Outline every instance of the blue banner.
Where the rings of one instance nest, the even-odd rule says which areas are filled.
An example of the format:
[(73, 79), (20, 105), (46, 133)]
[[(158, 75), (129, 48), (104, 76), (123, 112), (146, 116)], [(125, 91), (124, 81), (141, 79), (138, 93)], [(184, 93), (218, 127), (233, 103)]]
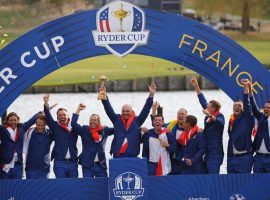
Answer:
[(269, 188), (270, 182), (270, 174), (244, 174), (222, 175), (193, 175), (165, 176), (161, 177), (151, 176), (147, 176), (147, 160), (138, 158), (127, 158), (123, 159), (118, 159), (110, 160), (110, 178), (94, 178), (72, 179), (51, 179), (29, 180), (0, 180), (0, 200), (55, 200), (74, 200), (78, 199), (83, 200), (105, 200), (109, 199), (122, 200), (153, 200), (220, 200), (261, 200), (270, 198)]

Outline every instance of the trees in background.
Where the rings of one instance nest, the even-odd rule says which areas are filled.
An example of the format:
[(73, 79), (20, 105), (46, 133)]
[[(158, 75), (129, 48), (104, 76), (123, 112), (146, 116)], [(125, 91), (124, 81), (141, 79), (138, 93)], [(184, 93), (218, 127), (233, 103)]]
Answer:
[(229, 14), (239, 15), (241, 16), (242, 32), (245, 33), (249, 30), (250, 24), (250, 19), (251, 17), (258, 18), (270, 18), (270, 0), (217, 0), (219, 1), (213, 0), (188, 0), (195, 9), (202, 14), (208, 16), (209, 18), (214, 14), (218, 14), (222, 16), (222, 15)]

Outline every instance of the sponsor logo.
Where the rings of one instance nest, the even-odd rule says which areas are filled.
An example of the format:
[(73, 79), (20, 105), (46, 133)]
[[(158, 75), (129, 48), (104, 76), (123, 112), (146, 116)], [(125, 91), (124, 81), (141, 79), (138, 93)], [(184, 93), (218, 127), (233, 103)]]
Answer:
[(103, 7), (97, 11), (96, 18), (96, 22), (97, 30), (93, 31), (92, 32), (95, 44), (97, 46), (105, 47), (107, 49), (112, 53), (117, 56), (121, 57), (126, 55), (132, 52), (137, 46), (142, 45), (146, 45), (148, 40), (149, 32), (144, 30), (145, 26), (145, 15), (143, 11), (138, 7), (134, 5), (127, 2), (121, 1), (113, 1)]
[(189, 197), (188, 200), (209, 200), (209, 198), (203, 197)]
[(229, 200), (246, 200), (246, 198), (241, 194), (234, 194), (230, 196)]
[(142, 180), (140, 176), (132, 172), (126, 172), (124, 173), (119, 175), (115, 180), (115, 187), (113, 190), (115, 198), (116, 197), (118, 197), (122, 199), (123, 200), (134, 200), (138, 198), (143, 196), (144, 192), (144, 188), (142, 188)]

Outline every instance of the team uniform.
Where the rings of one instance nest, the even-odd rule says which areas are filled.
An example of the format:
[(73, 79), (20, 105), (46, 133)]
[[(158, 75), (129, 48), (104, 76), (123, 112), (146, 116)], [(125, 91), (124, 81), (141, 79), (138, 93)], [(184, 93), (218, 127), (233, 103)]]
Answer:
[[(141, 139), (143, 146), (142, 156), (147, 158), (148, 162), (148, 174), (150, 175), (154, 175), (161, 176), (169, 174), (171, 172), (171, 168), (170, 153), (174, 153), (176, 149), (176, 145), (172, 136), (171, 133), (167, 133), (165, 128), (160, 134), (156, 133), (154, 129), (150, 129), (148, 133), (143, 134), (143, 135)], [(168, 142), (169, 143), (169, 147), (162, 147), (160, 141), (161, 140), (163, 140)]]
[(51, 133), (49, 129), (45, 129), (43, 133), (39, 133), (35, 128), (31, 128), (26, 132), (25, 136), (24, 141), (23, 151), (25, 155), (26, 164), (25, 167), (26, 174), (26, 178), (29, 179), (47, 178), (50, 170), (50, 146), (53, 140), (52, 134)]
[(102, 100), (102, 103), (106, 112), (108, 116), (112, 122), (114, 127), (114, 138), (112, 142), (111, 150), (111, 154), (112, 152), (114, 158), (131, 157), (137, 157), (140, 152), (140, 143), (141, 133), (140, 129), (142, 124), (143, 124), (147, 117), (149, 113), (153, 103), (153, 97), (148, 97), (144, 106), (139, 116), (135, 116), (134, 112), (133, 114), (128, 120), (124, 120), (121, 116), (120, 114), (116, 114), (113, 109), (108, 99), (106, 100)]
[(1, 170), (0, 175), (1, 179), (22, 179), (23, 167), (22, 168), (23, 160), (23, 141), (25, 132), (34, 124), (38, 115), (39, 114), (35, 114), (31, 119), (26, 122), (22, 124), (18, 124), (17, 128), (14, 131), (11, 127), (7, 126), (0, 126), (0, 142), (1, 140), (0, 149), (0, 164)]
[(252, 169), (253, 162), (252, 149), (252, 142), (251, 138), (254, 125), (254, 118), (252, 114), (252, 110), (248, 94), (244, 94), (243, 98), (243, 102), (244, 110), (238, 116), (232, 115), (230, 119), (228, 131), (229, 136), (227, 156), (227, 174), (236, 173), (250, 173)]
[(252, 110), (254, 115), (258, 121), (258, 127), (256, 135), (253, 144), (254, 150), (256, 154), (254, 158), (254, 163), (253, 172), (256, 173), (269, 173), (270, 171), (270, 117), (267, 117), (262, 113), (260, 111), (253, 96), (250, 99), (252, 107)]
[[(184, 131), (180, 137), (179, 136), (178, 142), (182, 147), (182, 151), (181, 156), (177, 157), (181, 160), (182, 171), (181, 169), (181, 174), (204, 174), (205, 170), (203, 161), (203, 157), (205, 153), (206, 149), (206, 143), (204, 134), (202, 133), (196, 132), (198, 131), (198, 127), (196, 126), (189, 131), (190, 132)], [(185, 163), (185, 159), (191, 159), (193, 165), (189, 166)]]
[(77, 144), (78, 134), (73, 130), (72, 129), (70, 124), (67, 126), (60, 124), (52, 118), (50, 111), (48, 107), (44, 106), (44, 110), (47, 124), (52, 132), (55, 143), (53, 150), (52, 149), (51, 159), (54, 160), (54, 171), (56, 178), (74, 178), (78, 177), (78, 160), (77, 156), (78, 152), (76, 145)]
[(77, 132), (81, 137), (82, 141), (82, 152), (79, 157), (79, 162), (82, 166), (83, 177), (106, 177), (108, 176), (107, 172), (107, 168), (105, 154), (105, 147), (107, 138), (109, 135), (113, 135), (115, 129), (106, 127), (101, 127), (101, 126), (94, 129), (92, 129), (88, 126), (84, 125), (85, 126), (82, 126), (77, 123), (79, 115), (77, 114), (73, 114), (71, 123), (73, 130)]
[[(207, 173), (212, 174), (219, 174), (221, 164), (222, 164), (224, 156), (222, 137), (223, 137), (223, 133), (225, 121), (223, 114), (222, 114), (218, 112), (216, 113), (215, 114), (216, 119), (215, 121), (210, 118), (211, 117), (206, 116), (204, 120), (204, 132), (206, 140), (206, 155), (204, 159), (205, 164), (207, 172)], [(204, 96), (201, 92), (198, 96), (201, 105), (203, 109), (206, 109), (208, 104), (207, 101)]]

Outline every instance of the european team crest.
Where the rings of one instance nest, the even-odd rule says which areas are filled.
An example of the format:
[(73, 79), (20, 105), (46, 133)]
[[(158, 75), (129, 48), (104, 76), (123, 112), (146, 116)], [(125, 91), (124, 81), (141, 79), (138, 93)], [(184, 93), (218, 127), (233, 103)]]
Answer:
[(142, 197), (144, 192), (144, 188), (142, 188), (142, 180), (140, 176), (132, 172), (126, 172), (124, 173), (119, 175), (115, 180), (115, 187), (113, 190), (115, 198), (116, 197), (118, 197), (122, 199), (123, 200), (134, 200), (137, 198)]
[(143, 11), (138, 7), (130, 3), (123, 1), (114, 1), (102, 7), (97, 13), (96, 16), (96, 20), (97, 30), (93, 31), (92, 32), (96, 47), (97, 46), (101, 46), (106, 48), (112, 53), (117, 56), (121, 57), (126, 55), (132, 52), (137, 46), (142, 45), (146, 45), (148, 40), (149, 32), (144, 30), (145, 26), (145, 16)]

